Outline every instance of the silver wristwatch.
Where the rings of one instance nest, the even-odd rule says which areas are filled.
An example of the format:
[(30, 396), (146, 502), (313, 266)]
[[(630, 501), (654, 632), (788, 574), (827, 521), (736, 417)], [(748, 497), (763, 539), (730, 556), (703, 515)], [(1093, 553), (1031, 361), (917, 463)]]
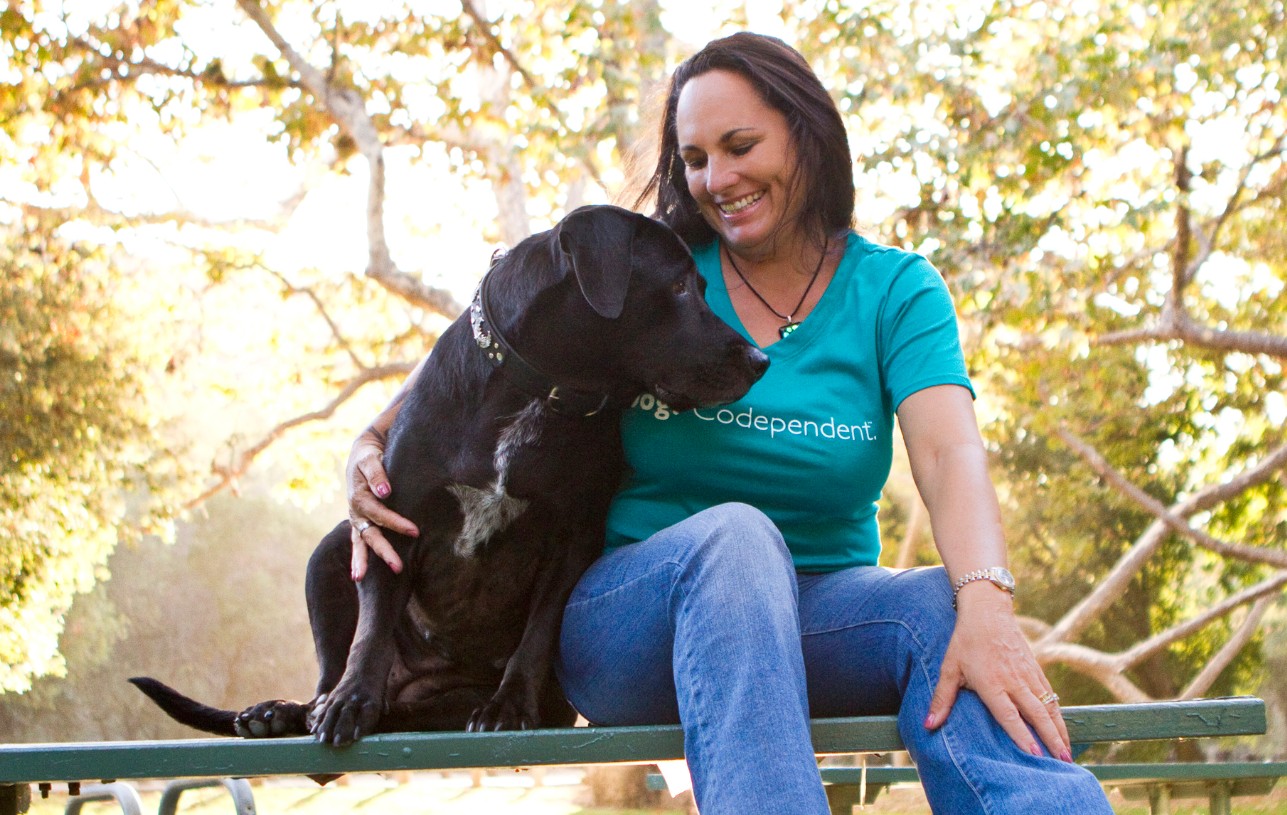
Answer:
[(991, 567), (969, 572), (957, 579), (953, 585), (953, 604), (955, 605), (956, 597), (964, 586), (974, 581), (986, 580), (1014, 596), (1016, 583), (1012, 574), (1006, 569), (1002, 567)]

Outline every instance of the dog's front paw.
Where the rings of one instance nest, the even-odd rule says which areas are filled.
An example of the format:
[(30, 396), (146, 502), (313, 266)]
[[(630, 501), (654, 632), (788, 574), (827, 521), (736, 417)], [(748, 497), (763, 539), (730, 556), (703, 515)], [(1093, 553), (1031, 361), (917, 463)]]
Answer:
[(540, 724), (536, 706), (524, 704), (524, 693), (508, 692), (503, 688), (496, 692), (488, 702), (474, 711), (469, 720), (466, 727), (467, 732), (484, 732), (491, 731), (536, 729)]
[(311, 711), (308, 715), (308, 728), (320, 742), (344, 747), (375, 731), (383, 705), (382, 699), (362, 688), (347, 690), (340, 687), (331, 693), (321, 695), (313, 702)]
[(234, 729), (237, 735), (244, 738), (265, 738), (307, 734), (308, 730), (306, 719), (310, 706), (296, 702), (284, 700), (272, 700), (255, 705), (244, 710), (234, 719)]

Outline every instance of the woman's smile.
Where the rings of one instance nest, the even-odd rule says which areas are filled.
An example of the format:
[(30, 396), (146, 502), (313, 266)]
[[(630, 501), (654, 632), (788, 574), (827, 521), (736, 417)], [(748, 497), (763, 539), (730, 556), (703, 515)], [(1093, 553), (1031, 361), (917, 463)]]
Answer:
[(736, 215), (742, 213), (749, 207), (760, 201), (764, 196), (764, 192), (748, 195), (728, 203), (723, 203), (719, 204), (719, 208), (725, 215), (730, 216)]

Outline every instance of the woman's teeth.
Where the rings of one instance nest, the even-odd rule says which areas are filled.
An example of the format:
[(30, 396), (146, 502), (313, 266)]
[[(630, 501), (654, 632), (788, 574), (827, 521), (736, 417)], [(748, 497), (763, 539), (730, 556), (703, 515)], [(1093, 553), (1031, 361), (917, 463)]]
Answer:
[(720, 205), (721, 211), (726, 214), (735, 214), (755, 203), (763, 197), (763, 193), (756, 193), (744, 197), (731, 202), (725, 203)]

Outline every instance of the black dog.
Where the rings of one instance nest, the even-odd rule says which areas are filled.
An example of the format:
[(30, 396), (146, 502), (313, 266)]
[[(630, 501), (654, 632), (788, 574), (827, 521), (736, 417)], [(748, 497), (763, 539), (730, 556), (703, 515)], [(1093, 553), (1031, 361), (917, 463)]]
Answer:
[(618, 425), (622, 408), (641, 393), (652, 393), (676, 411), (737, 400), (766, 370), (768, 358), (715, 316), (704, 303), (704, 284), (687, 249), (672, 231), (649, 218), (615, 207), (585, 207), (572, 213), (553, 230), (531, 236), (493, 264), (471, 308), (442, 335), (391, 428), (384, 462), (396, 489), (388, 504), (422, 530), (417, 541), (386, 532), (406, 567), (397, 575), (377, 558), (360, 584), (349, 580), (350, 528), (346, 520), (324, 538), (308, 564), (307, 599), (320, 669), (317, 696), (310, 704), (272, 700), (236, 713), (204, 706), (149, 678), (131, 680), (175, 719), (199, 729), (226, 735), (265, 736), (315, 734), (320, 741), (343, 745), (376, 731), (513, 729), (570, 725), (575, 717), (551, 670), (563, 607), (576, 581), (602, 549), (607, 506), (624, 470)]

